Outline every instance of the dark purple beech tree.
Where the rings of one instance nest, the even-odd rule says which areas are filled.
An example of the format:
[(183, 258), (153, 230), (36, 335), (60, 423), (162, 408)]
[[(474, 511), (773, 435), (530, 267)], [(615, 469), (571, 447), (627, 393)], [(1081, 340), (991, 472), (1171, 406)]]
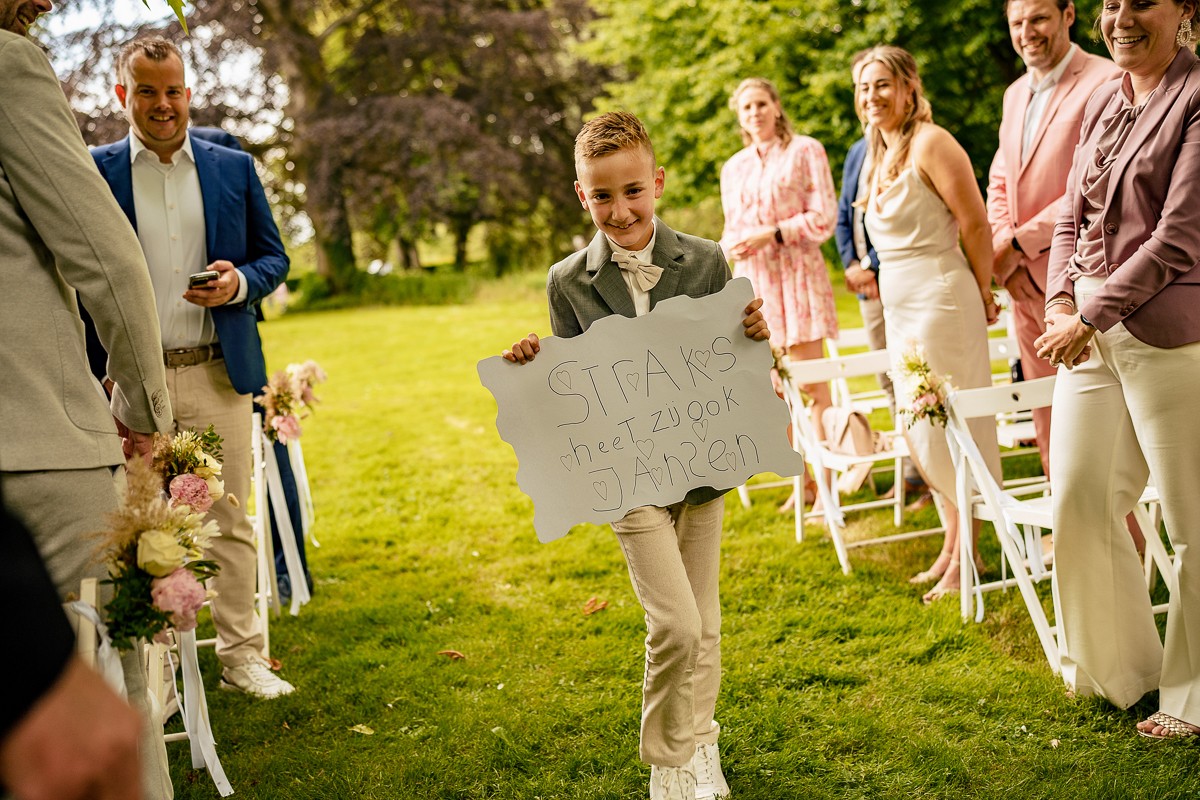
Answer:
[[(138, 34), (161, 33), (182, 44), (193, 89), (193, 124), (221, 125), (240, 134), (268, 166), (271, 197), (286, 220), (303, 211), (315, 234), (318, 272), (330, 293), (344, 293), (357, 286), (359, 256), (397, 245), (405, 266), (418, 267), (415, 242), (441, 225), (454, 235), (456, 268), (465, 269), (467, 236), (484, 223), (495, 272), (514, 266), (517, 255), (557, 248), (586, 225), (571, 188), (573, 136), (608, 75), (576, 54), (576, 44), (592, 15), (586, 0), (200, 0), (188, 6), (186, 38), (177, 20), (133, 30), (111, 23), (51, 42), (52, 48), (74, 56), (76, 67), (64, 80), (89, 144), (122, 137), (128, 128), (111, 98), (112, 57), (122, 44)], [(113, 0), (76, 0), (103, 11)]]

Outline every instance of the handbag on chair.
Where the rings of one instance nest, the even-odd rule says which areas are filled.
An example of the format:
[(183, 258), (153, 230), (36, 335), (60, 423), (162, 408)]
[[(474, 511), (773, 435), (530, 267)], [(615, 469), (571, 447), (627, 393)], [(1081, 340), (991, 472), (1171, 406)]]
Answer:
[[(827, 448), (832, 452), (852, 456), (866, 456), (881, 450), (879, 438), (871, 428), (868, 420), (863, 413), (839, 406), (831, 406), (823, 411), (822, 424)], [(851, 494), (859, 490), (870, 475), (873, 463), (868, 462), (855, 465), (838, 476), (837, 490), (842, 494)]]

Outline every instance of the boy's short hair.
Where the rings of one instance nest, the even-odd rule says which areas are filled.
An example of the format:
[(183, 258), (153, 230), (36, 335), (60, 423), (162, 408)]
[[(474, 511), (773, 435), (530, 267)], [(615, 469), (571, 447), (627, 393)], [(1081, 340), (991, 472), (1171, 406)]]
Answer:
[(116, 75), (118, 84), (126, 85), (131, 77), (129, 70), (131, 61), (140, 54), (151, 61), (158, 62), (164, 61), (173, 55), (184, 64), (182, 53), (174, 43), (160, 36), (151, 36), (137, 39), (126, 44), (119, 53), (116, 63)]
[(636, 116), (628, 112), (618, 111), (599, 115), (584, 124), (575, 139), (574, 157), (577, 173), (583, 160), (599, 158), (625, 149), (642, 148), (654, 159), (654, 149), (644, 125)]

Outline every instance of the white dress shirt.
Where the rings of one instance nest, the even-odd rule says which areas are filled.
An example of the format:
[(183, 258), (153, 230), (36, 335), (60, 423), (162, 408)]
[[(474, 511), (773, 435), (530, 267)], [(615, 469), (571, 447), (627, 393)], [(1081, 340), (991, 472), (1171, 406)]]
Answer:
[[(869, 269), (872, 264), (866, 239), (864, 209), (854, 204), (852, 212), (852, 227), (853, 241), (860, 265), (864, 269)], [(871, 162), (870, 147), (868, 142), (859, 174), (857, 192), (855, 198), (856, 202), (867, 197), (869, 177), (871, 169)]]
[[(631, 294), (634, 304), (636, 313), (639, 317), (649, 312), (650, 308), (650, 292), (641, 290), (634, 274), (625, 270), (621, 270), (622, 276)], [(639, 251), (630, 251), (618, 245), (607, 236), (609, 245), (614, 253), (635, 255), (641, 260), (647, 263), (652, 263), (652, 256), (657, 234), (657, 224), (655, 219), (652, 236), (647, 246)]]
[[(201, 189), (190, 136), (186, 136), (180, 149), (173, 153), (169, 164), (165, 164), (134, 135), (130, 134), (130, 151), (133, 195), (138, 237), (146, 259), (155, 295), (163, 345), (166, 350), (215, 343), (217, 336), (209, 309), (184, 300), (182, 296), (188, 289), (188, 275), (206, 270), (210, 262), (206, 249), (206, 227)], [(242, 302), (249, 292), (243, 274), (238, 270), (239, 288), (231, 303)]]
[(1037, 85), (1033, 85), (1033, 80), (1031, 75), (1030, 89), (1032, 94), (1024, 119), (1021, 155), (1023, 160), (1030, 148), (1043, 116), (1048, 105), (1054, 89), (1074, 55), (1077, 46), (1072, 43), (1068, 50), (1058, 63)]

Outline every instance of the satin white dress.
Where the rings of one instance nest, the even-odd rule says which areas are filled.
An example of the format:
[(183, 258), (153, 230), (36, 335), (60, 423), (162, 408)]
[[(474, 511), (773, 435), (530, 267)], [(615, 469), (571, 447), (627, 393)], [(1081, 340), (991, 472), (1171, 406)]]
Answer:
[[(903, 353), (918, 343), (924, 348), (929, 365), (958, 389), (991, 386), (985, 311), (973, 273), (959, 245), (959, 230), (956, 220), (940, 197), (924, 182), (911, 164), (878, 196), (872, 191), (864, 222), (879, 257), (879, 289), (884, 311), (887, 342), (894, 372), (898, 368)], [(943, 427), (922, 419), (905, 432), (912, 456), (931, 487), (949, 499), (956, 497), (955, 473)], [(1001, 476), (995, 423), (977, 419), (969, 424), (975, 439), (994, 476)], [(905, 408), (911, 400), (900, 380), (894, 386), (898, 408)]]

